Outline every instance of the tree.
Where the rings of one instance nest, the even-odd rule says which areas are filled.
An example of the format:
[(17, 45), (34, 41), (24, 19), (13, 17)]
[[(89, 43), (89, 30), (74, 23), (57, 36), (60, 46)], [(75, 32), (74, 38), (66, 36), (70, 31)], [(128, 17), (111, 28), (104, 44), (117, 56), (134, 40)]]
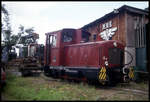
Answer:
[[(21, 25), (20, 24), (18, 36), (19, 37), (18, 42), (20, 44), (24, 44), (22, 45), (27, 46), (31, 43), (37, 43), (37, 41), (35, 41), (39, 38), (38, 34), (34, 33), (34, 27), (29, 28), (25, 29), (25, 27)], [(26, 34), (25, 35), (25, 33), (26, 33)]]
[(26, 41), (25, 39), (26, 42), (26, 45), (29, 45), (31, 43), (35, 43), (35, 41), (33, 37), (34, 29), (33, 27), (29, 28), (24, 31), (29, 35), (25, 36)]
[(16, 45), (19, 38), (19, 36), (17, 35), (12, 35), (10, 39), (11, 44), (12, 46)]
[[(27, 29), (26, 30), (24, 26), (20, 25), (19, 28), (19, 33), (16, 35), (12, 34), (11, 26), (10, 21), (9, 15), (10, 15), (7, 9), (6, 10), (6, 5), (4, 4), (2, 4), (1, 12), (2, 16), (2, 22), (1, 20), (2, 27), (1, 25), (2, 30), (3, 40), (2, 38), (3, 46), (7, 47), (8, 51), (7, 49), (8, 56), (11, 55), (11, 51), (12, 47), (13, 46), (17, 44), (23, 44), (25, 46), (29, 45), (31, 43), (35, 43), (37, 38), (37, 36), (35, 39), (34, 35), (39, 35), (34, 33), (34, 28), (32, 27)], [(27, 35), (24, 34), (27, 33)], [(20, 46), (19, 46), (17, 47), (22, 47)]]
[(30, 35), (33, 34), (34, 30), (34, 28), (32, 27), (27, 29), (24, 31)]
[(6, 8), (5, 9), (5, 4), (3, 4), (1, 10), (4, 14), (8, 14), (8, 12)]
[(24, 35), (25, 31), (24, 26), (22, 25), (20, 25), (18, 29), (19, 29), (18, 36), (18, 40), (16, 44), (23, 44), (23, 42), (21, 42), (21, 37)]
[(10, 53), (11, 47), (11, 41), (10, 40), (12, 33), (10, 22), (8, 10), (6, 8), (5, 4), (3, 4), (1, 9), (2, 15), (2, 34), (4, 38), (3, 40), (4, 44), (8, 49), (8, 55)]
[(24, 26), (22, 25), (19, 26), (19, 31), (18, 35), (20, 38), (22, 34), (23, 35), (25, 31)]

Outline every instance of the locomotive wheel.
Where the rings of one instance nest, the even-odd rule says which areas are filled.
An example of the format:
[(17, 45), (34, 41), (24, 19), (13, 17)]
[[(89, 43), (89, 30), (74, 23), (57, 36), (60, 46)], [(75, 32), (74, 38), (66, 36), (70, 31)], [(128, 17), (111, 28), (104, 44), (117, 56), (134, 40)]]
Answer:
[(106, 86), (115, 86), (116, 84), (116, 83), (112, 76), (113, 76), (111, 72), (107, 72), (106, 79), (107, 80), (101, 81), (103, 80), (99, 80), (100, 84)]
[(50, 77), (49, 71), (48, 73), (45, 69), (44, 71), (44, 74), (45, 76)]
[(50, 77), (50, 74), (44, 70), (44, 75), (48, 77)]
[(43, 69), (44, 75), (48, 77), (52, 76), (51, 71), (51, 69), (50, 71), (48, 66), (45, 66)]
[(107, 86), (115, 86), (116, 85), (116, 81), (114, 79), (113, 81), (112, 74), (108, 74), (106, 85)]
[(55, 70), (51, 70), (52, 76), (53, 78), (57, 78), (57, 74)]
[(23, 77), (25, 77), (29, 75), (31, 73), (29, 71), (25, 71), (25, 70), (21, 72)]

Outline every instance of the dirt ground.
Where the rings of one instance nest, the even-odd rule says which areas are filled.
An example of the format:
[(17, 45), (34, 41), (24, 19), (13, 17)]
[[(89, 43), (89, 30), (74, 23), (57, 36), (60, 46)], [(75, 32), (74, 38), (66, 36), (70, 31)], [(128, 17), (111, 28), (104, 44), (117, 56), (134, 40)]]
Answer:
[[(46, 86), (48, 88), (55, 88), (59, 90), (61, 89), (67, 91), (71, 91), (78, 95), (80, 94), (78, 93), (83, 93), (81, 94), (85, 97), (87, 97), (86, 100), (129, 100), (137, 100), (148, 101), (149, 99), (149, 82), (145, 82), (139, 83), (131, 82), (127, 84), (122, 84), (124, 83), (117, 84), (117, 86), (113, 87), (106, 87), (94, 85), (88, 85), (86, 82), (85, 88), (87, 89), (84, 89), (84, 86), (83, 84), (82, 86), (80, 84), (80, 83), (69, 82), (65, 80), (58, 79), (54, 79), (49, 77), (44, 76), (43, 73), (40, 73), (39, 76), (33, 76), (27, 77), (24, 79), (29, 80), (29, 84), (36, 85), (35, 87), (41, 85), (41, 84)], [(18, 72), (13, 71), (15, 70), (10, 70), (6, 72), (9, 73), (16, 75), (17, 77), (21, 77), (21, 74)], [(3, 94), (2, 92), (2, 100), (7, 100), (7, 94)], [(83, 88), (81, 88), (81, 92), (80, 91), (76, 91), (77, 89), (73, 87), (76, 86), (80, 89), (80, 86)], [(76, 97), (73, 99), (78, 100), (77, 96), (73, 96)], [(67, 86), (69, 87), (60, 88), (63, 86)], [(93, 92), (91, 91), (92, 89), (93, 91)], [(93, 95), (90, 94), (93, 93)], [(90, 97), (91, 95), (91, 99)], [(70, 100), (69, 98), (68, 100)]]

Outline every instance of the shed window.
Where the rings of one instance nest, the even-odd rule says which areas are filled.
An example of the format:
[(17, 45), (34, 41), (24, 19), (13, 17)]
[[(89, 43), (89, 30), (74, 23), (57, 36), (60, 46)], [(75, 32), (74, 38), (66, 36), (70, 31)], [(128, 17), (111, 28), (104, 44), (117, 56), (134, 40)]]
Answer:
[(146, 25), (144, 23), (144, 17), (140, 18), (138, 16), (135, 20), (134, 28), (135, 30), (135, 47), (138, 48), (145, 47), (146, 45)]

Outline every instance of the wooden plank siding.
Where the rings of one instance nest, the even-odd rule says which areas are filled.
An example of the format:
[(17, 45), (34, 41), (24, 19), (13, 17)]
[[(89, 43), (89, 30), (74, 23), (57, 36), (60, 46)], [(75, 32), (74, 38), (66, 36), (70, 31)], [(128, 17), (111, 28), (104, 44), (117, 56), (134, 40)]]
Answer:
[[(101, 26), (107, 22), (112, 21), (112, 27), (117, 27), (117, 31), (115, 33), (112, 37), (112, 40), (117, 40), (121, 42), (126, 46), (131, 47), (136, 47), (137, 45), (136, 46), (137, 42), (139, 46), (143, 46), (144, 42), (140, 42), (144, 39), (142, 32), (143, 34), (144, 30), (143, 27), (137, 31), (135, 29), (135, 25), (136, 21), (135, 18), (139, 18), (140, 19), (140, 23), (143, 22), (141, 26), (143, 26), (149, 22), (148, 15), (148, 11), (132, 7), (125, 5), (117, 9), (118, 11), (118, 13), (116, 13), (113, 11), (94, 21), (82, 27), (81, 29), (83, 29), (91, 33), (92, 35), (90, 38), (90, 41), (94, 41), (92, 36), (96, 34), (96, 37), (97, 35), (96, 41), (100, 41), (103, 40), (100, 36), (99, 34), (103, 31)], [(144, 17), (144, 21), (142, 22), (142, 17), (143, 15)]]
[(113, 35), (112, 40), (118, 40), (124, 44), (125, 45), (126, 45), (126, 41), (125, 30), (125, 16), (124, 15), (126, 14), (123, 13), (121, 13), (117, 15), (112, 18), (106, 20), (92, 26), (87, 28), (88, 29), (84, 29), (87, 31), (91, 33), (92, 34), (90, 38), (90, 41), (95, 41), (93, 39), (93, 35), (96, 34), (97, 38), (98, 42), (99, 41), (103, 40), (100, 36), (99, 34), (103, 31), (102, 28), (102, 24), (103, 24), (111, 20), (112, 22), (112, 27), (117, 27), (117, 32), (116, 30), (114, 37)]

